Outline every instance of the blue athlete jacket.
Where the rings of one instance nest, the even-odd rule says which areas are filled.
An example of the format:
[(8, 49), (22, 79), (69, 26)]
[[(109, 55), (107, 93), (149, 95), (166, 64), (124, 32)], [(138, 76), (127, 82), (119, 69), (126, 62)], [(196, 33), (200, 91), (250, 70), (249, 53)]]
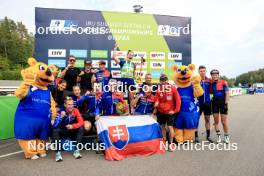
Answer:
[(116, 110), (116, 105), (115, 103), (123, 102), (123, 97), (115, 95), (115, 93), (111, 92), (104, 92), (101, 99), (101, 110), (99, 111), (102, 111), (103, 115), (116, 115), (118, 114)]
[(101, 70), (97, 72), (96, 71), (95, 77), (96, 75), (96, 81), (100, 83), (101, 83), (102, 87), (103, 89), (104, 87), (104, 86), (108, 85), (109, 81), (111, 78), (112, 77), (110, 72), (107, 70), (101, 71)]
[(212, 82), (212, 86), (213, 100), (215, 101), (224, 103), (225, 99), (225, 93), (229, 91), (228, 85), (226, 81), (222, 80), (218, 80), (217, 82)]
[(154, 104), (155, 98), (151, 93), (150, 96), (144, 96), (139, 98), (135, 111), (135, 112), (143, 114), (146, 114), (153, 113), (154, 107), (153, 108)]
[(61, 117), (61, 112), (66, 110), (63, 108), (59, 110), (56, 117), (54, 121), (53, 128), (66, 128), (67, 125), (72, 125), (74, 130), (75, 129), (76, 129), (82, 126), (83, 126), (83, 119), (78, 109), (76, 108), (75, 107), (71, 113), (67, 113), (66, 111), (66, 115), (63, 117)]
[(200, 105), (207, 103), (210, 103), (211, 102), (210, 95), (211, 81), (207, 78), (204, 79), (206, 80), (201, 80), (201, 83), (200, 83), (204, 91), (204, 94), (198, 98), (199, 104)]
[(81, 113), (96, 113), (94, 114), (99, 115), (101, 107), (101, 97), (97, 97), (94, 95), (90, 94), (88, 95), (79, 97), (79, 98), (75, 96), (70, 96), (73, 98), (74, 102), (74, 107), (79, 109)]

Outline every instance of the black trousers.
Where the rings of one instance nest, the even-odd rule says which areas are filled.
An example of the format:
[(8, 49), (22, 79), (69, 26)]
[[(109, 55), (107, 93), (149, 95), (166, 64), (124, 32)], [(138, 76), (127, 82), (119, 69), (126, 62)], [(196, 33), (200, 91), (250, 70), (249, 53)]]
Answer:
[[(57, 128), (53, 129), (52, 134), (52, 141), (58, 144), (59, 144), (59, 140), (66, 138), (70, 138), (72, 141), (76, 141), (76, 146), (79, 143), (81, 143), (84, 131), (84, 127), (81, 127), (77, 129), (68, 130), (70, 129), (61, 128)], [(58, 147), (57, 146), (56, 151), (60, 151), (61, 147)]]

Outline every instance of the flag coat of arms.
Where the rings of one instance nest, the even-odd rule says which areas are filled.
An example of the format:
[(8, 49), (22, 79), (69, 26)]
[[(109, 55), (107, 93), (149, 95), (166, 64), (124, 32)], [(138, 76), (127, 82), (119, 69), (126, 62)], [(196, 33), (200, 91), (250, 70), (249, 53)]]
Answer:
[(99, 119), (96, 123), (97, 129), (98, 134), (101, 141), (105, 146), (105, 156), (107, 160), (121, 160), (127, 157), (134, 156), (146, 156), (158, 153), (161, 154), (165, 152), (164, 146), (160, 144), (163, 142), (161, 130), (159, 125), (151, 116), (147, 115), (139, 115), (135, 116), (104, 116)]

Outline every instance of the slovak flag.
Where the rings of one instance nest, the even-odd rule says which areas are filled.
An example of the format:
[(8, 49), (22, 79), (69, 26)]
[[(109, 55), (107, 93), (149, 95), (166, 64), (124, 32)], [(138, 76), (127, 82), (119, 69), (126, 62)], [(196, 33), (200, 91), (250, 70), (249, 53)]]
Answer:
[(158, 153), (161, 154), (165, 152), (163, 143), (161, 130), (159, 125), (151, 116), (147, 115), (137, 115), (135, 116), (103, 116), (96, 122), (97, 130), (99, 137), (101, 141), (105, 146), (105, 154), (106, 160), (121, 160), (127, 157), (132, 156), (146, 156)]

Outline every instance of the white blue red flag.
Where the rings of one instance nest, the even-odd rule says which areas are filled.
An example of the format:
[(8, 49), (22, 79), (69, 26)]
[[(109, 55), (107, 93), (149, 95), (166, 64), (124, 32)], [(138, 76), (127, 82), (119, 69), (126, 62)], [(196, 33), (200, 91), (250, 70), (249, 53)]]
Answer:
[(107, 160), (121, 160), (127, 157), (132, 156), (147, 156), (153, 154), (160, 153), (160, 154), (165, 152), (164, 146), (160, 144), (163, 142), (161, 130), (159, 125), (151, 116), (147, 115), (139, 115), (135, 116), (112, 116), (102, 117), (96, 122), (97, 130), (100, 139), (105, 145), (105, 156)]

